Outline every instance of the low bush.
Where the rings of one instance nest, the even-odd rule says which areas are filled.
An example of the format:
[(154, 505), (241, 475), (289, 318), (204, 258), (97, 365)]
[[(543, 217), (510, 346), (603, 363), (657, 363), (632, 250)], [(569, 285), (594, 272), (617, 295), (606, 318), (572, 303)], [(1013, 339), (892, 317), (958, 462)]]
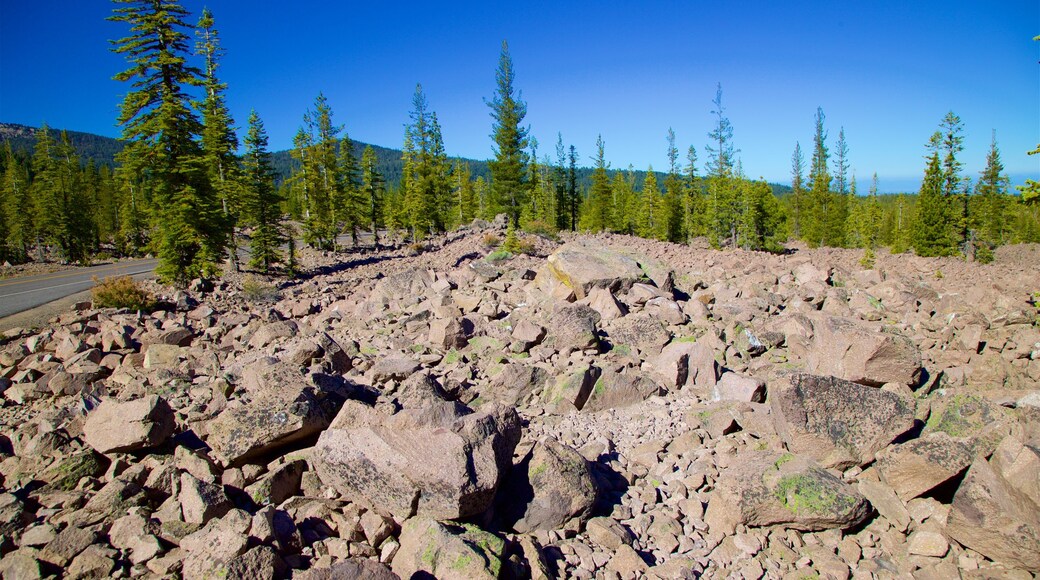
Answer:
[(148, 310), (154, 307), (156, 303), (154, 296), (129, 276), (120, 276), (118, 277), (107, 277), (103, 280), (93, 277), (95, 285), (92, 290), (92, 300), (95, 308), (123, 308), (135, 310)]
[(273, 285), (268, 283), (260, 277), (254, 276), (246, 276), (242, 282), (242, 287), (241, 291), (244, 298), (251, 302), (273, 302), (277, 300), (278, 296), (277, 288)]
[(512, 253), (504, 249), (493, 252), (487, 256), (486, 260), (491, 263), (495, 263), (507, 260), (513, 257)]
[(495, 248), (501, 244), (501, 240), (499, 236), (493, 233), (489, 232), (483, 235), (481, 242), (485, 247), (490, 248)]

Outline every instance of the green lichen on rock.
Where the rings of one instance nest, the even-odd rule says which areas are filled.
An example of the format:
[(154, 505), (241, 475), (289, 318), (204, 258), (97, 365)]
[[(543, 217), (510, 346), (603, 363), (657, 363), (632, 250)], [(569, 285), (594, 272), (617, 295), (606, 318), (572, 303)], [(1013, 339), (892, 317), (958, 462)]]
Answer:
[(791, 453), (785, 453), (779, 457), (774, 463), (775, 468), (779, 469), (782, 466), (792, 460), (795, 456)]
[(979, 427), (982, 419), (981, 415), (985, 413), (987, 405), (981, 398), (969, 395), (954, 395), (941, 413), (932, 413), (926, 425), (926, 430), (930, 432), (942, 432), (954, 437), (961, 437), (969, 435)]
[(841, 512), (849, 508), (852, 503), (851, 499), (824, 485), (820, 480), (809, 475), (800, 474), (782, 477), (778, 482), (774, 491), (774, 496), (786, 509), (796, 514), (824, 514)]

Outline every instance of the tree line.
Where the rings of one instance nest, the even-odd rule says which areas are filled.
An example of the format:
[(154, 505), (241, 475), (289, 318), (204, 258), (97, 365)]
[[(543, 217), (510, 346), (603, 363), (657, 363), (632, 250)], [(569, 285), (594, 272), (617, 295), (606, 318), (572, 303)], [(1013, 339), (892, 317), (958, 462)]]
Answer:
[(7, 144), (3, 153), (0, 197), (0, 258), (11, 262), (42, 258), (46, 247), (68, 262), (84, 261), (104, 250), (119, 255), (156, 254), (160, 278), (175, 283), (216, 275), (226, 259), (235, 262), (248, 233), (249, 269), (292, 272), (296, 239), (321, 250), (336, 250), (344, 236), (356, 247), (366, 235), (373, 244), (420, 240), (474, 221), (507, 214), (511, 227), (548, 235), (561, 230), (612, 231), (680, 243), (703, 237), (713, 246), (780, 252), (790, 238), (818, 246), (865, 248), (869, 257), (880, 246), (925, 256), (964, 254), (985, 261), (999, 244), (1040, 240), (1037, 182), (1028, 182), (1019, 196), (1010, 193), (994, 134), (985, 169), (976, 181), (962, 174), (963, 128), (960, 118), (949, 112), (928, 142), (923, 184), (917, 195), (878, 195), (876, 172), (867, 196), (859, 194), (843, 127), (831, 152), (822, 108), (817, 110), (808, 174), (800, 142), (794, 146), (790, 194), (777, 198), (770, 183), (747, 178), (734, 143), (734, 128), (725, 112), (721, 84), (712, 101), (713, 128), (707, 135), (703, 176), (698, 169), (698, 149), (690, 144), (682, 161), (673, 130), (666, 134), (667, 173), (612, 170), (605, 160), (605, 142), (598, 138), (590, 178), (580, 180), (579, 153), (558, 134), (553, 157), (539, 154), (539, 144), (524, 124), (527, 108), (515, 87), (515, 73), (507, 42), (502, 44), (490, 108), (494, 156), (485, 175), (475, 175), (468, 163), (447, 157), (441, 127), (421, 85), (416, 86), (403, 139), (400, 179), (390, 187), (374, 148), (367, 147), (359, 154), (325, 96), (319, 93), (294, 138), (288, 177), (278, 184), (263, 122), (256, 111), (249, 112), (245, 140), (240, 144), (219, 72), (224, 51), (212, 12), (205, 8), (194, 26), (188, 24), (189, 13), (174, 1), (114, 0), (116, 7), (110, 19), (129, 26), (130, 35), (113, 43), (115, 52), (126, 56), (129, 67), (114, 77), (130, 84), (117, 119), (123, 129), (115, 169), (81, 162), (64, 131), (57, 140), (46, 127), (37, 132), (33, 156), (19, 155)]

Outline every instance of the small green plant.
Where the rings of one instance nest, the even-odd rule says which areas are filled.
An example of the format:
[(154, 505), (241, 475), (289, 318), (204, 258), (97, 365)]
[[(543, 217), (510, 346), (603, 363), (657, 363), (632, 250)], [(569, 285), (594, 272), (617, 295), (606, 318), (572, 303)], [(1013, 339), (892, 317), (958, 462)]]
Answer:
[(125, 308), (135, 310), (148, 310), (154, 307), (156, 302), (154, 296), (142, 287), (129, 276), (120, 276), (118, 277), (108, 277), (102, 280), (92, 277), (95, 285), (92, 291), (92, 299), (95, 308)]
[(526, 236), (518, 239), (516, 246), (516, 253), (530, 255), (534, 254), (536, 247), (534, 240)]
[(407, 249), (410, 256), (417, 256), (427, 251), (428, 249), (425, 243), (418, 241), (410, 244)]
[(944, 277), (943, 273), (941, 269), (937, 269), (934, 275), (934, 276), (936, 280), (940, 280), (944, 278)]
[(519, 253), (519, 240), (515, 229), (511, 222), (507, 230), (506, 237), (502, 247), (505, 250), (514, 254)]
[(1035, 320), (1033, 325), (1040, 326), (1040, 292), (1032, 292), (1032, 303), (1034, 308), (1036, 312)]
[(247, 276), (243, 279), (241, 292), (243, 297), (250, 302), (274, 302), (277, 298), (277, 290), (274, 285), (266, 283), (262, 278), (255, 276)]
[(980, 244), (975, 250), (974, 257), (977, 262), (981, 264), (988, 264), (993, 262), (995, 258), (993, 251), (987, 244)]
[(504, 249), (493, 252), (486, 257), (487, 261), (493, 263), (501, 262), (513, 257), (513, 253), (507, 250)]
[(867, 270), (873, 269), (875, 265), (876, 259), (875, 253), (871, 248), (867, 248), (859, 262), (861, 267)]

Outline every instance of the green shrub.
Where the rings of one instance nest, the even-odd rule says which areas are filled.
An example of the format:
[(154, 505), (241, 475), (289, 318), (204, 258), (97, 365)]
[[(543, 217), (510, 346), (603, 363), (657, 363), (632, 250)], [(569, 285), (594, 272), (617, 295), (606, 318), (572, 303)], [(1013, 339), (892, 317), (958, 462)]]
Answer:
[(988, 264), (994, 262), (995, 256), (992, 250), (988, 245), (982, 244), (976, 248), (974, 256), (976, 261), (981, 264)]
[(876, 256), (871, 248), (867, 248), (864, 253), (859, 263), (861, 267), (868, 270), (874, 268), (876, 260)]
[(528, 233), (555, 241), (558, 241), (558, 230), (550, 224), (540, 220), (534, 220), (525, 224), (523, 230)]
[(154, 296), (129, 276), (120, 276), (118, 277), (107, 277), (103, 280), (93, 277), (95, 285), (92, 290), (92, 300), (95, 308), (125, 308), (135, 310), (148, 310), (155, 307), (156, 302)]
[(241, 293), (245, 299), (252, 302), (274, 302), (278, 296), (277, 289), (274, 285), (266, 283), (262, 278), (255, 276), (247, 276), (243, 279)]
[(488, 262), (495, 263), (510, 259), (514, 255), (507, 250), (503, 249), (494, 252), (488, 255), (486, 259)]

